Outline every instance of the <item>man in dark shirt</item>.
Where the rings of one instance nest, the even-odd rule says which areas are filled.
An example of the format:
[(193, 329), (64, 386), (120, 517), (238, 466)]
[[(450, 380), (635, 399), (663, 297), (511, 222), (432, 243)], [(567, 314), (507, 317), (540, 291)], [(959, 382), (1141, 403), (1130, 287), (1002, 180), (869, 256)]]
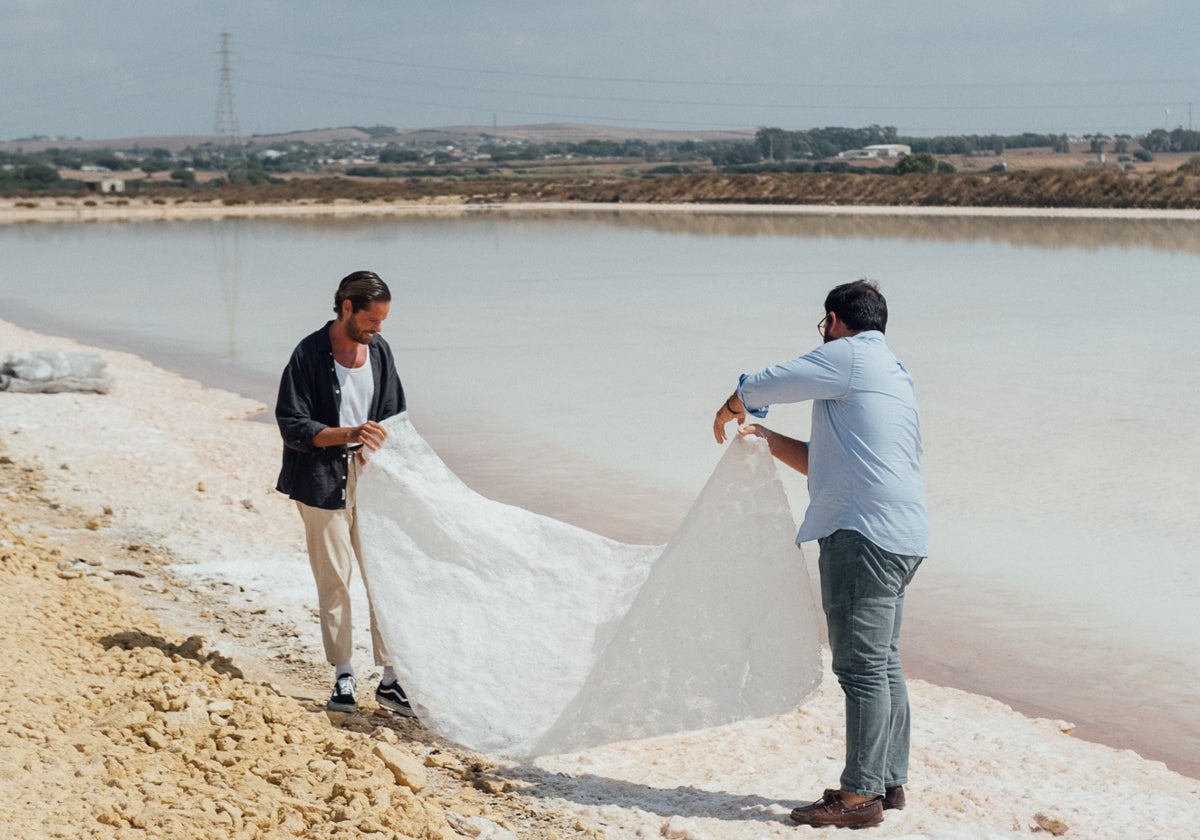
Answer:
[[(380, 422), (407, 409), (390, 347), (379, 333), (390, 309), (391, 294), (385, 283), (372, 271), (357, 271), (343, 278), (335, 295), (334, 308), (337, 317), (299, 342), (282, 374), (275, 413), (284, 444), (283, 462), (276, 488), (295, 501), (304, 523), (310, 564), (316, 582), (323, 643), (327, 659), (335, 667), (335, 684), (327, 707), (338, 712), (356, 710), (356, 683), (352, 662), (350, 583), (355, 565), (363, 569), (355, 493), (358, 473), (366, 463), (362, 449), (379, 450), (388, 434)], [(382, 706), (405, 716), (414, 714), (393, 670), (391, 660), (378, 630), (367, 587), (374, 661), (385, 669), (374, 698)]]

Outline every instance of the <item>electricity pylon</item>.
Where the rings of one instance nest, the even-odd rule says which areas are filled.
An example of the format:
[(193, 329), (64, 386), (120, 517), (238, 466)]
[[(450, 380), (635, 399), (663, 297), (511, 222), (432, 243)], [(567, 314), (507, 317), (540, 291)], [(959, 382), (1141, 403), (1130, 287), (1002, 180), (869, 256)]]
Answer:
[(220, 35), (220, 46), (221, 66), (220, 71), (218, 101), (215, 122), (215, 132), (222, 147), (226, 165), (229, 171), (230, 180), (235, 180), (239, 175), (244, 177), (245, 169), (239, 137), (239, 128), (233, 101), (232, 74), (230, 59), (231, 51), (229, 46), (231, 34), (223, 31)]

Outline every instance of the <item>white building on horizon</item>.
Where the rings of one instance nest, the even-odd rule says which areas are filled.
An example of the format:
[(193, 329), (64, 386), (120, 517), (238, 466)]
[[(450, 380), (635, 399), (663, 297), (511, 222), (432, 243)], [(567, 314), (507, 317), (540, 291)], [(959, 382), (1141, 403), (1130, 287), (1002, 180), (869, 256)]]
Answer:
[(851, 149), (839, 153), (837, 157), (845, 159), (892, 158), (904, 157), (911, 154), (911, 147), (904, 144), (875, 144), (859, 149)]

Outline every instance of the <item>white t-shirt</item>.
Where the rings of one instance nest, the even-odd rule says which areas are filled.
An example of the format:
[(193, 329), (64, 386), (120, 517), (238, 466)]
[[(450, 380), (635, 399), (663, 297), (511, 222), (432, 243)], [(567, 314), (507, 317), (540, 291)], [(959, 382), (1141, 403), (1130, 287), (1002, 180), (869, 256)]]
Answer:
[(368, 353), (364, 364), (356, 368), (347, 368), (335, 361), (335, 368), (341, 394), (339, 424), (343, 427), (355, 427), (367, 422), (374, 391), (374, 383), (370, 355)]

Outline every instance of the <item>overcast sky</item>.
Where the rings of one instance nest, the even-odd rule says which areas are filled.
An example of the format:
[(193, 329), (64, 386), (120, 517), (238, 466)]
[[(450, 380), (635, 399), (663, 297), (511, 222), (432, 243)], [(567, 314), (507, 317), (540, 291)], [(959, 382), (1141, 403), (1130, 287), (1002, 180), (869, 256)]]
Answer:
[(233, 113), (240, 136), (326, 127), (388, 125), (400, 128), (575, 122), (679, 130), (893, 126), (903, 135), (1042, 132), (1140, 134), (1156, 128), (1192, 127), (1192, 99), (1200, 106), (1200, 2), (1196, 0), (1006, 0), (995, 2), (932, 0), (691, 0), (437, 0), (419, 3), (408, 0), (105, 0), (0, 0), (0, 141), (42, 135), (96, 139), (138, 136), (212, 134), (217, 128), (221, 74), (220, 32), (229, 32)]

